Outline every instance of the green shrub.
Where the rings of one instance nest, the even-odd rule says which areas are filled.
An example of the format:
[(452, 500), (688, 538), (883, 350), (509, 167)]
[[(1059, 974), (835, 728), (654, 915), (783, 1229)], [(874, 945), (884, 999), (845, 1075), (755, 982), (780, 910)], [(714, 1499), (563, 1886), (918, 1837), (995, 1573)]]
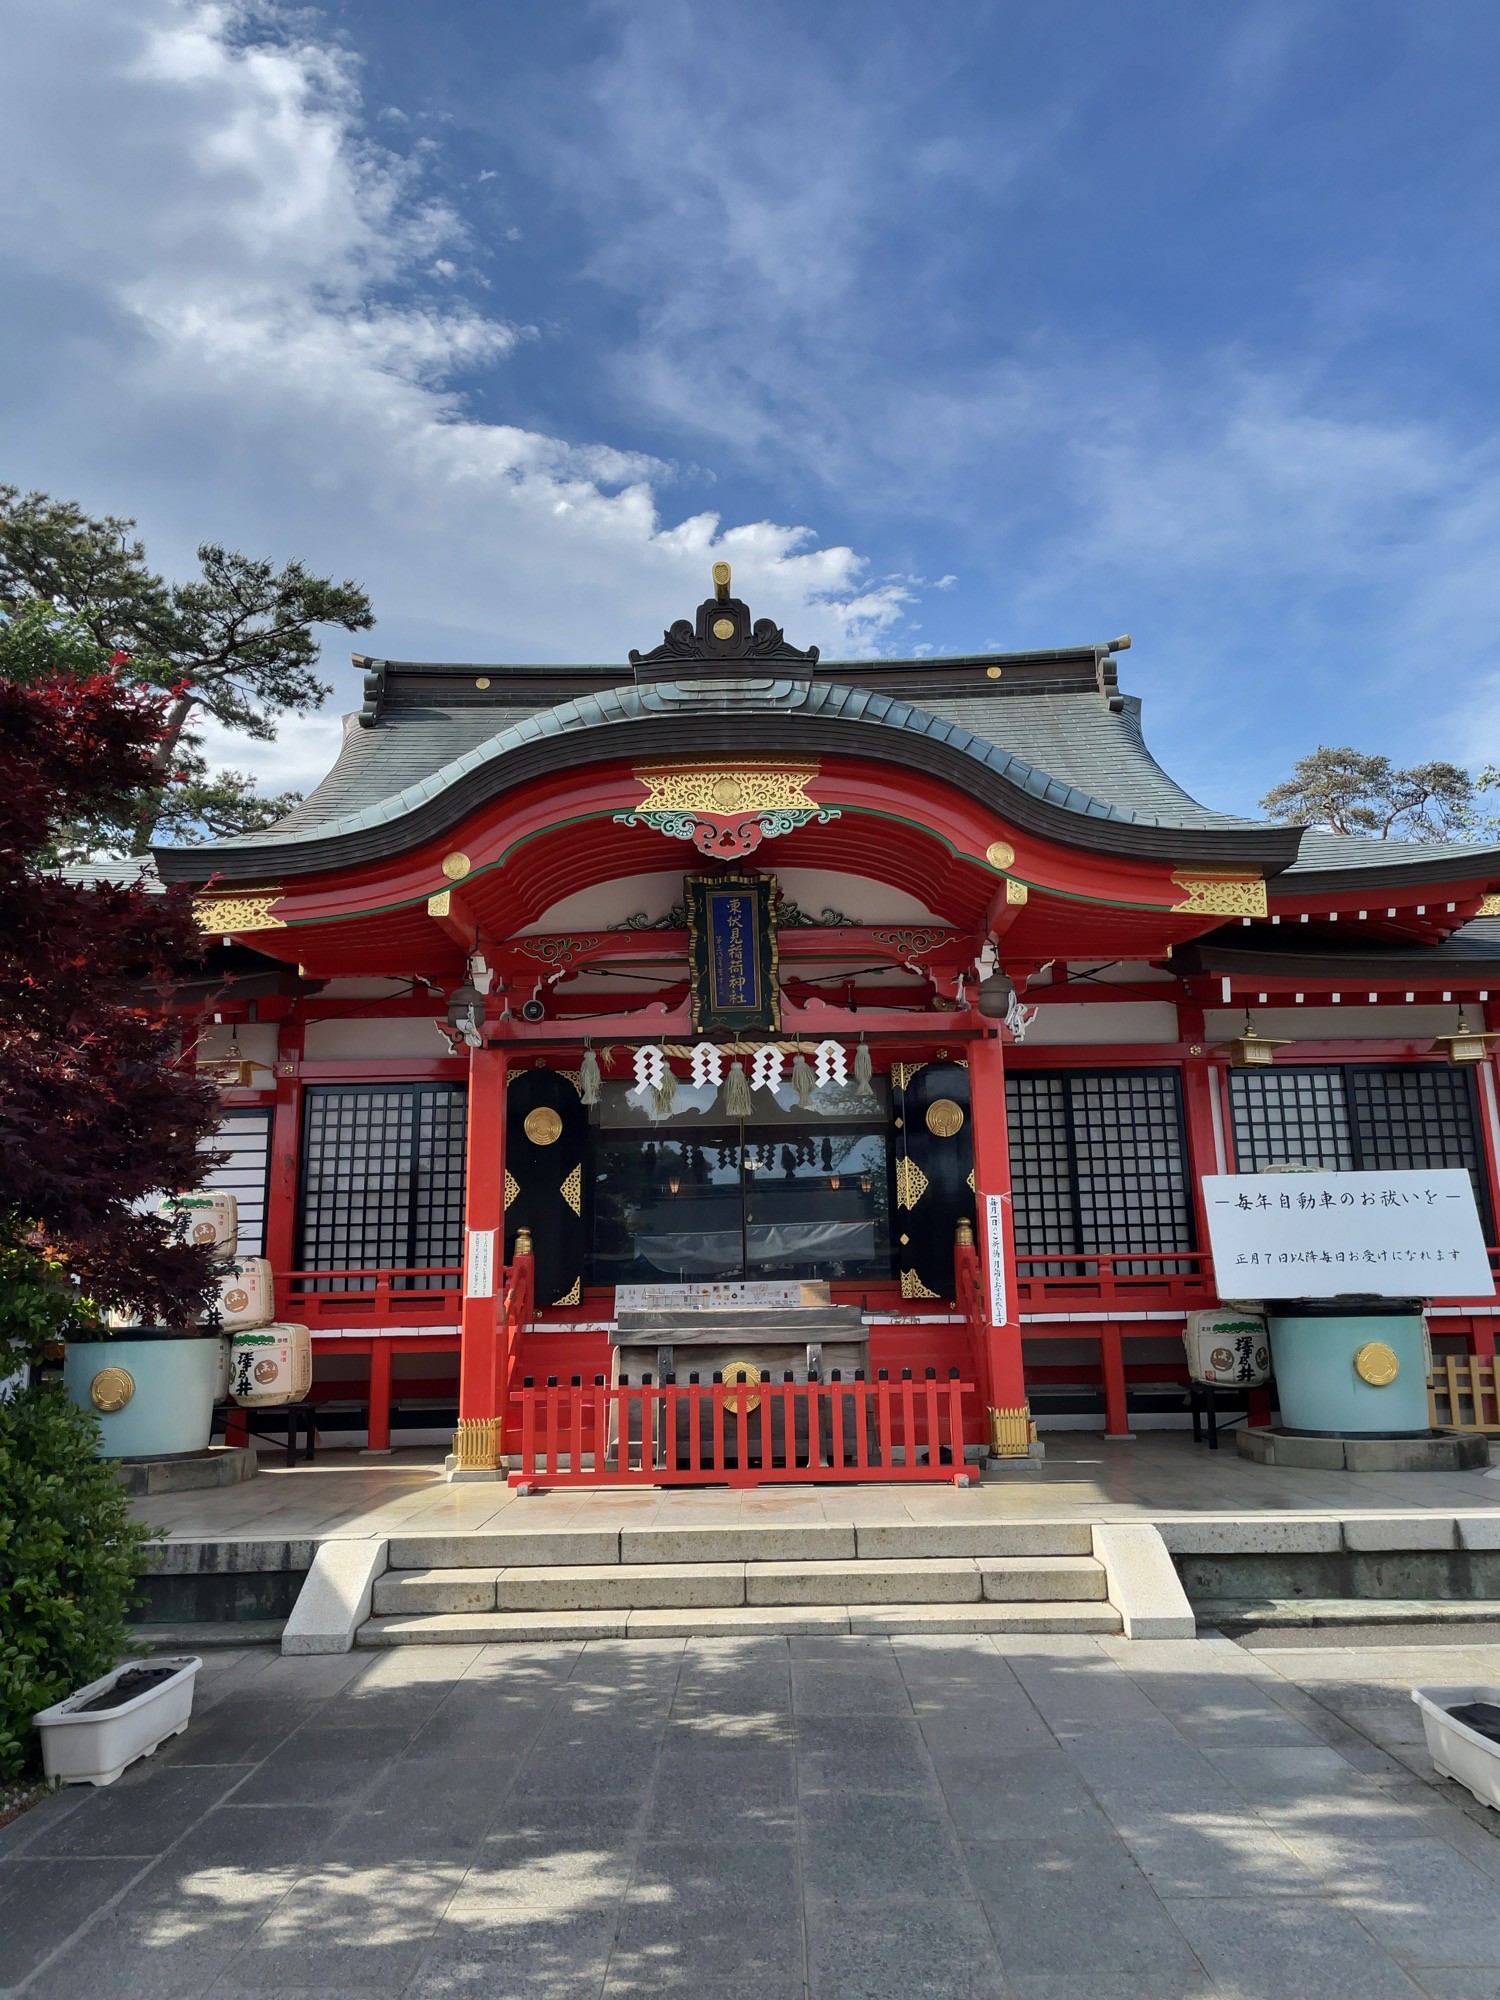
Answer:
[(38, 1767), (39, 1747), (31, 1715), (106, 1672), (132, 1648), (123, 1615), (139, 1598), (137, 1583), (151, 1534), (131, 1516), (128, 1498), (111, 1465), (98, 1459), (99, 1427), (93, 1414), (75, 1407), (57, 1381), (38, 1379), (34, 1369), (46, 1344), (76, 1317), (76, 1304), (46, 1260), (14, 1242), (0, 1246), (0, 1379), (25, 1362), (34, 1368), (30, 1385), (0, 1399), (0, 1781)]
[(56, 1382), (42, 1382), (0, 1403), (0, 1755), (0, 1779), (14, 1778), (33, 1766), (39, 1753), (32, 1714), (108, 1671), (130, 1647), (123, 1614), (140, 1599), (137, 1585), (150, 1533), (130, 1516), (128, 1499), (112, 1465), (97, 1460), (98, 1420), (75, 1406)]

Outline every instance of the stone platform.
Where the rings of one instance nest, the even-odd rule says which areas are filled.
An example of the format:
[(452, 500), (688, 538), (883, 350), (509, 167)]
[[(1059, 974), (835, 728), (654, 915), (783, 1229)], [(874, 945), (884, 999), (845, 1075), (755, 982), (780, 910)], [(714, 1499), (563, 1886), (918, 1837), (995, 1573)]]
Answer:
[(1409, 1473), (1460, 1472), (1487, 1466), (1490, 1461), (1489, 1441), (1482, 1433), (1446, 1433), (1424, 1438), (1369, 1438), (1308, 1435), (1276, 1429), (1238, 1431), (1237, 1446), (1240, 1457), (1266, 1466), (1369, 1473)]
[(232, 1487), (256, 1477), (258, 1469), (256, 1449), (252, 1446), (211, 1446), (201, 1453), (163, 1459), (122, 1462), (117, 1467), (117, 1475), (128, 1494), (142, 1496), (184, 1493)]

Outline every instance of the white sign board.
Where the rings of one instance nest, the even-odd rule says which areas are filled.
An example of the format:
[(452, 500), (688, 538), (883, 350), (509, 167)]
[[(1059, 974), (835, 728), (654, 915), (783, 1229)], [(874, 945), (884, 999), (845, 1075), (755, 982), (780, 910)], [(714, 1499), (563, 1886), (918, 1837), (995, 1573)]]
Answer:
[(1469, 1174), (1461, 1168), (1416, 1171), (1312, 1172), (1203, 1176), (1203, 1191), (1218, 1290), (1222, 1298), (1330, 1298), (1350, 1294), (1421, 1298), (1493, 1296), (1495, 1289)]
[(991, 1194), (986, 1196), (986, 1237), (990, 1316), (992, 1324), (1002, 1327), (1006, 1322), (1006, 1283), (1004, 1227), (1002, 1197)]
[(494, 1297), (496, 1230), (468, 1230), (466, 1296), (472, 1299), (486, 1299)]
[(616, 1288), (616, 1310), (634, 1311), (709, 1311), (729, 1309), (796, 1309), (827, 1306), (830, 1302), (829, 1284), (822, 1281), (715, 1281), (696, 1283), (621, 1285)]

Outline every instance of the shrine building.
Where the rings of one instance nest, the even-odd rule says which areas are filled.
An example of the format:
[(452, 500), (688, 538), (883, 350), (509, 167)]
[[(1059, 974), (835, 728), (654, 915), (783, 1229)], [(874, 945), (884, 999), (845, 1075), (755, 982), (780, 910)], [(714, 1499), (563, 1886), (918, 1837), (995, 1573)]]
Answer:
[[(224, 1162), (211, 1182), (238, 1194), (242, 1254), (270, 1259), (279, 1317), (311, 1328), (320, 1427), (374, 1450), (454, 1432), (457, 1472), (569, 1467), (573, 1478), (880, 1477), (1029, 1454), (1039, 1426), (1131, 1431), (1184, 1422), (1184, 1320), (1226, 1291), (1208, 1253), (1201, 1176), (1274, 1167), (1467, 1168), (1493, 1245), (1498, 1112), (1488, 1014), (1500, 997), (1500, 848), (1362, 839), (1241, 818), (1199, 805), (1155, 762), (1117, 670), (1128, 640), (1015, 654), (827, 662), (751, 614), (718, 564), (711, 596), (651, 649), (606, 666), (459, 665), (363, 659), (364, 695), (331, 773), (290, 816), (262, 834), (155, 853), (163, 879), (194, 884), (209, 955), (183, 997), (194, 1058), (222, 1081)], [(1437, 1351), (1493, 1357), (1497, 1301), (1442, 1300), (1428, 1313)], [(1266, 1422), (1263, 1390), (1237, 1399)]]

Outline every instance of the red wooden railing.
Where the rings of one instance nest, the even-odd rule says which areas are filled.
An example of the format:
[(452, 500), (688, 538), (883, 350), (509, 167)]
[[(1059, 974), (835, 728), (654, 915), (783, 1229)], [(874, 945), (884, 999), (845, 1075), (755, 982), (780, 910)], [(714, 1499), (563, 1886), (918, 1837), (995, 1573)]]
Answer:
[(963, 1400), (974, 1388), (955, 1374), (941, 1383), (931, 1369), (923, 1379), (886, 1379), (773, 1384), (736, 1382), (608, 1386), (603, 1375), (586, 1384), (576, 1375), (565, 1386), (552, 1376), (540, 1388), (528, 1377), (511, 1401), (519, 1406), (519, 1468), (509, 1475), (512, 1486), (683, 1485), (896, 1481), (957, 1483), (967, 1479), (963, 1455)]
[(958, 1240), (954, 1249), (955, 1302), (964, 1320), (970, 1346), (975, 1380), (986, 1384), (985, 1404), (993, 1401), (989, 1391), (989, 1358), (987, 1340), (987, 1317), (982, 1272), (977, 1249), (973, 1242)]
[(518, 1378), (522, 1339), (535, 1313), (534, 1258), (529, 1252), (518, 1252), (506, 1272), (497, 1312), (495, 1351), (496, 1380), (493, 1407), (497, 1417), (497, 1450), (508, 1450), (514, 1420), (512, 1410), (513, 1386)]
[(389, 1326), (456, 1325), (461, 1315), (463, 1270), (458, 1265), (285, 1272), (278, 1275), (277, 1287), (284, 1317), (307, 1325), (315, 1333), (324, 1326), (383, 1328)]
[(1195, 1308), (1213, 1306), (1217, 1298), (1211, 1257), (1207, 1251), (1185, 1252), (1126, 1251), (1113, 1253), (1017, 1254), (1017, 1302), (1033, 1312), (1052, 1306), (1060, 1311), (1092, 1305), (1104, 1310)]

